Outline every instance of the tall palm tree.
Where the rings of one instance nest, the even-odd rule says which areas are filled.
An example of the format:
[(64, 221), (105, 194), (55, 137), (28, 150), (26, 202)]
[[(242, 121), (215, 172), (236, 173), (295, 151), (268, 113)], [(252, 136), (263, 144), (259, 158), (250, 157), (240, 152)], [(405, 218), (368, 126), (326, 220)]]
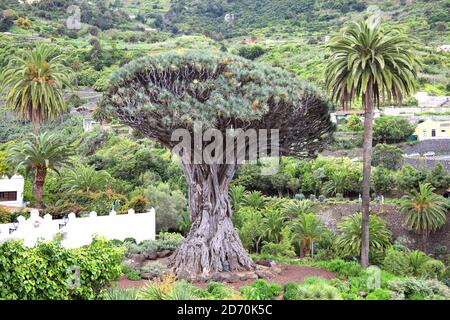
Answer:
[(328, 46), (330, 53), (329, 62), (326, 69), (326, 83), (333, 99), (345, 109), (356, 99), (361, 99), (365, 111), (363, 155), (362, 211), (361, 265), (365, 267), (369, 266), (369, 232), (368, 228), (370, 209), (370, 184), (373, 130), (373, 110), (386, 100), (401, 103), (404, 96), (412, 93), (415, 89), (414, 80), (417, 76), (420, 63), (415, 56), (413, 41), (397, 29), (384, 30), (379, 20), (372, 17), (367, 20), (352, 23), (343, 29), (341, 33), (332, 38)]
[(319, 218), (315, 215), (311, 213), (302, 214), (296, 219), (292, 223), (292, 236), (293, 240), (298, 242), (300, 251), (300, 255), (308, 255), (313, 254), (313, 241), (320, 239), (321, 235), (322, 235), (324, 230)]
[(74, 191), (89, 192), (101, 191), (107, 188), (111, 181), (111, 177), (109, 173), (103, 170), (99, 171), (95, 170), (93, 167), (80, 165), (73, 169), (67, 172), (64, 176), (62, 180), (62, 188), (67, 191), (74, 192)]
[(14, 165), (17, 169), (24, 168), (27, 174), (32, 174), (33, 180), (33, 194), (35, 198), (35, 205), (38, 209), (42, 208), (42, 203), (43, 191), (46, 177), (49, 169), (53, 170), (58, 173), (60, 168), (68, 166), (70, 163), (69, 158), (72, 154), (71, 149), (61, 141), (59, 137), (53, 134), (47, 132), (38, 136), (31, 134), (29, 138), (20, 143), (15, 144), (10, 148), (9, 153), (8, 161)]
[(448, 210), (446, 206), (446, 202), (445, 198), (433, 192), (435, 189), (428, 183), (423, 184), (419, 183), (419, 189), (407, 193), (402, 199), (402, 205), (401, 203), (402, 212), (406, 214), (405, 224), (415, 232), (423, 235), (423, 245), (425, 251), (426, 249), (427, 236), (441, 227), (446, 223), (447, 215)]
[(70, 68), (63, 65), (62, 60), (62, 55), (56, 55), (54, 48), (47, 46), (38, 46), (30, 51), (23, 51), (15, 57), (14, 55), (1, 75), (1, 91), (6, 93), (6, 97), (5, 101), (7, 106), (15, 111), (18, 115), (27, 120), (32, 121), (35, 134), (39, 136), (41, 123), (55, 118), (63, 113), (67, 110), (67, 106), (63, 92), (63, 87), (72, 88)]

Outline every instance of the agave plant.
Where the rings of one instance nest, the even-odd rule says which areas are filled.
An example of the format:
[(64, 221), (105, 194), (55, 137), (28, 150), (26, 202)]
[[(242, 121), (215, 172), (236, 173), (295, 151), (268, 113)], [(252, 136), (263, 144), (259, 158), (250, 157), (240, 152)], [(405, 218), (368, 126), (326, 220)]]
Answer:
[[(337, 239), (336, 244), (337, 249), (341, 256), (357, 256), (360, 254), (361, 246), (361, 236), (362, 232), (361, 227), (361, 222), (362, 216), (360, 212), (358, 212), (350, 216), (345, 217), (338, 223), (337, 227), (341, 234)], [(370, 215), (369, 220), (369, 248), (371, 252), (376, 252), (383, 251), (391, 245), (391, 233), (386, 224), (382, 219), (374, 215)]]

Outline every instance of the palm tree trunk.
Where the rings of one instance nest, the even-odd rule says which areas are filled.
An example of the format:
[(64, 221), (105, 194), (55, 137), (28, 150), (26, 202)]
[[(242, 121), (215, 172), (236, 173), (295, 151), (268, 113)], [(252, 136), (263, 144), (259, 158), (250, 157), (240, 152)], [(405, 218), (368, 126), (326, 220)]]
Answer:
[(364, 134), (363, 153), (363, 171), (362, 194), (362, 221), (361, 252), (360, 262), (363, 267), (369, 267), (369, 226), (370, 204), (370, 193), (371, 171), (372, 148), (373, 130), (373, 97), (372, 84), (370, 81), (368, 88), (365, 104)]
[(33, 181), (34, 182), (33, 189), (33, 194), (35, 198), (35, 207), (38, 209), (42, 209), (42, 202), (44, 185), (47, 172), (47, 168), (36, 168), (35, 171), (35, 175)]
[(33, 111), (32, 120), (32, 121), (34, 128), (34, 134), (38, 137), (40, 134), (41, 119), (40, 115), (38, 111)]

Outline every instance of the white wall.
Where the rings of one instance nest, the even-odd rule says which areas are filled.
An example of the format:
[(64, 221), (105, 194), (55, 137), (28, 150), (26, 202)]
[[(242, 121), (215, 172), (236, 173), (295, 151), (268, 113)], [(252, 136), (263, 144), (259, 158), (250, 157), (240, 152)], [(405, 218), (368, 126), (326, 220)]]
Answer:
[(17, 192), (17, 200), (15, 201), (0, 201), (0, 205), (3, 205), (17, 207), (22, 207), (23, 205), (24, 178), (22, 176), (15, 175), (9, 179), (8, 177), (4, 177), (0, 178), (0, 192), (9, 191), (13, 191)]
[(118, 215), (113, 211), (107, 216), (97, 216), (96, 212), (91, 212), (89, 217), (81, 218), (76, 217), (74, 213), (69, 213), (67, 224), (60, 229), (59, 225), (63, 223), (63, 219), (52, 219), (51, 215), (47, 215), (42, 218), (37, 210), (32, 210), (29, 219), (25, 219), (22, 215), (18, 218), (19, 222), (18, 229), (9, 235), (9, 229), (13, 227), (13, 224), (0, 224), (0, 241), (11, 239), (23, 239), (26, 246), (34, 246), (39, 239), (52, 240), (59, 232), (64, 234), (62, 245), (67, 248), (73, 248), (85, 245), (90, 244), (94, 235), (103, 236), (110, 240), (114, 239), (123, 240), (129, 237), (135, 238), (137, 242), (155, 239), (155, 211), (153, 208), (147, 213), (135, 214), (133, 209), (129, 210), (128, 214)]

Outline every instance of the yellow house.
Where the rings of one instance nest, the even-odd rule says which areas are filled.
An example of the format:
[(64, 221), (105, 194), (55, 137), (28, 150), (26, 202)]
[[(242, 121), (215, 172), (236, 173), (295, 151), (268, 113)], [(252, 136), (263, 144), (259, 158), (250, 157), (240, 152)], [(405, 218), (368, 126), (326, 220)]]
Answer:
[(418, 124), (415, 131), (415, 135), (419, 141), (429, 139), (450, 138), (450, 120), (444, 121), (436, 121), (430, 119)]

